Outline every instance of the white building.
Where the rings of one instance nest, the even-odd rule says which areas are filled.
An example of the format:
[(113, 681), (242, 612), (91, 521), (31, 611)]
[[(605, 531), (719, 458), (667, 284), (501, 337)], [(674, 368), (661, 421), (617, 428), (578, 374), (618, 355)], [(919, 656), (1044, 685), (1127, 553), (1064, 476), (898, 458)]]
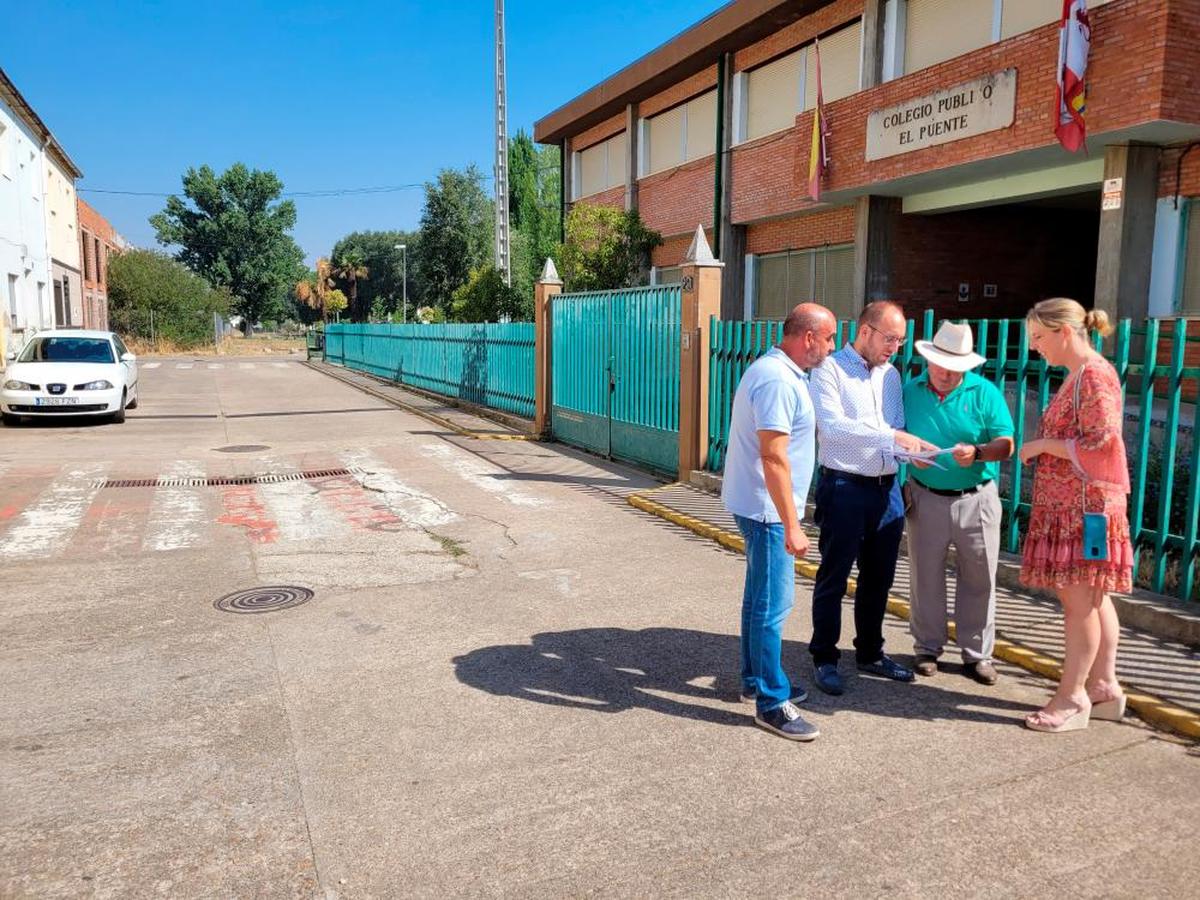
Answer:
[(45, 193), (47, 180), (44, 148), (50, 132), (4, 72), (0, 69), (0, 297), (3, 313), (0, 317), (0, 345), (6, 351), (19, 347), (31, 332), (54, 326), (53, 311), (50, 297), (51, 271)]
[(55, 140), (51, 136), (45, 147), (45, 167), (46, 173), (45, 204), (47, 220), (47, 236), (51, 267), (54, 327), (80, 326), (84, 324), (80, 237), (75, 182), (82, 174)]

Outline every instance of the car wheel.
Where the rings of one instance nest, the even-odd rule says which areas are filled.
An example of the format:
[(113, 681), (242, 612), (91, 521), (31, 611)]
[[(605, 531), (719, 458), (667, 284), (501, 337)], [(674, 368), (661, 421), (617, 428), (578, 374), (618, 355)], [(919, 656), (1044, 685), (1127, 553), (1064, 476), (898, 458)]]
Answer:
[(123, 392), (121, 404), (118, 410), (111, 415), (111, 421), (115, 424), (120, 424), (125, 422), (126, 416), (126, 405), (127, 395)]
[(133, 410), (138, 408), (138, 397), (136, 391), (132, 400), (133, 401), (128, 402), (125, 408), (128, 410)]
[(13, 427), (20, 425), (20, 417), (16, 415), (8, 413), (1, 413), (0, 417), (4, 426)]

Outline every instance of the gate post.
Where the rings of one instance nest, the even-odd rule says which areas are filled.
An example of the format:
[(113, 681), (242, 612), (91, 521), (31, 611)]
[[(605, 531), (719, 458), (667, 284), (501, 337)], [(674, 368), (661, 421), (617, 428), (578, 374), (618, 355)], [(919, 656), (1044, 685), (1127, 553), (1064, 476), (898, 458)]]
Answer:
[(702, 225), (698, 225), (697, 230), (682, 266), (681, 278), (683, 283), (681, 317), (679, 439), (679, 480), (687, 482), (691, 471), (703, 468), (706, 462), (708, 447), (708, 411), (710, 347), (710, 318), (721, 314), (721, 262), (716, 260), (706, 239)]
[(547, 257), (542, 273), (535, 285), (534, 310), (535, 332), (535, 432), (538, 436), (546, 435), (550, 427), (550, 408), (552, 400), (551, 341), (550, 299), (562, 292), (563, 283), (552, 260)]

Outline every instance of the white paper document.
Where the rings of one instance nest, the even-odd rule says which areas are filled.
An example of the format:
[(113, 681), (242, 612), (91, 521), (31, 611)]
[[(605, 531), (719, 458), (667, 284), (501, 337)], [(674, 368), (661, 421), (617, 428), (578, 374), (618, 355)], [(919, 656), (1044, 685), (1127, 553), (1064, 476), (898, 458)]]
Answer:
[(916, 461), (927, 464), (932, 467), (945, 470), (946, 467), (935, 460), (940, 455), (951, 452), (951, 449), (936, 448), (913, 453), (896, 446), (892, 452), (895, 460), (902, 463)]

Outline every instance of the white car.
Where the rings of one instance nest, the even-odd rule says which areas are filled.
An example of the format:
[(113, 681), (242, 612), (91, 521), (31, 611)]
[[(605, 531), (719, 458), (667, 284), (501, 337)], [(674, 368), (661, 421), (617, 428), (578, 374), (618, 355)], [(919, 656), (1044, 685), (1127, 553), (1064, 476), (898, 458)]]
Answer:
[(135, 408), (138, 401), (138, 372), (135, 357), (115, 333), (104, 331), (60, 329), (39, 332), (29, 340), (18, 353), (10, 354), (7, 370), (1, 375), (0, 412), (5, 425), (16, 425), (22, 417), (103, 415), (118, 423), (125, 420), (125, 410)]

